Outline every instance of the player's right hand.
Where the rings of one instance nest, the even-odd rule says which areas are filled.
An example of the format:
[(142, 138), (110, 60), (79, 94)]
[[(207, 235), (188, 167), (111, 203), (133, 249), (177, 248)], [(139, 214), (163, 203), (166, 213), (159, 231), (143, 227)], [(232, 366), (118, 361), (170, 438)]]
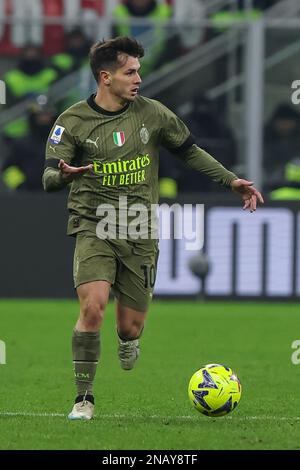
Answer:
[(92, 170), (93, 166), (92, 164), (86, 166), (76, 167), (68, 165), (63, 159), (60, 159), (58, 166), (64, 180), (69, 182), (81, 174), (87, 173), (88, 172)]

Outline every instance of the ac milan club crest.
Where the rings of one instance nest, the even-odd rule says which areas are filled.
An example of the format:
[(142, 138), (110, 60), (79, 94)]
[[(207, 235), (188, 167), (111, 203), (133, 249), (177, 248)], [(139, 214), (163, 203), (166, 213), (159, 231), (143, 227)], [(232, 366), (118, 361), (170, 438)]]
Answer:
[(146, 145), (148, 143), (149, 139), (149, 133), (146, 127), (145, 128), (144, 124), (140, 131), (140, 136), (142, 143)]

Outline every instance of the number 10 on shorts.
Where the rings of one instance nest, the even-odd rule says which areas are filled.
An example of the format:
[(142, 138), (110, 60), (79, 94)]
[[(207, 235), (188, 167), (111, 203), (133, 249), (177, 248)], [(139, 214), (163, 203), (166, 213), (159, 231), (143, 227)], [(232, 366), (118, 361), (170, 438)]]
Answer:
[(153, 288), (155, 283), (156, 273), (155, 266), (152, 264), (151, 266), (143, 265), (141, 265), (141, 268), (143, 272), (144, 276), (144, 287), (147, 288)]

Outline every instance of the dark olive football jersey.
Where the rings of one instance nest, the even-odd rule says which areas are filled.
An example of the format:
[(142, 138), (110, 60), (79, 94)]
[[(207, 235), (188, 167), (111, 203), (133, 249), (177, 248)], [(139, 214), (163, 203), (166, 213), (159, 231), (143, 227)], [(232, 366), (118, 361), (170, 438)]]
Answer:
[(118, 210), (120, 206), (120, 198), (126, 198), (127, 207), (140, 203), (149, 210), (158, 202), (159, 194), (158, 181), (159, 149), (161, 145), (171, 150), (179, 151), (184, 155), (187, 165), (206, 174), (216, 181), (228, 185), (235, 175), (227, 170), (212, 157), (193, 143), (188, 129), (182, 120), (160, 102), (140, 96), (117, 112), (109, 112), (99, 107), (92, 96), (87, 100), (76, 103), (59, 116), (50, 133), (46, 148), (46, 169), (43, 177), (45, 190), (55, 190), (66, 185), (57, 167), (60, 158), (72, 166), (78, 166), (92, 164), (92, 170), (75, 178), (71, 185), (68, 203), (68, 208), (70, 213), (68, 233), (72, 234), (89, 227), (99, 221), (99, 207), (112, 206)]
[(119, 196), (127, 196), (128, 205), (139, 203), (149, 206), (158, 202), (158, 180), (159, 146), (163, 145), (169, 148), (179, 148), (188, 138), (190, 133), (187, 127), (173, 112), (157, 101), (139, 96), (134, 101), (130, 103), (120, 112), (108, 112), (97, 106), (92, 97), (86, 101), (82, 101), (72, 106), (60, 115), (50, 133), (46, 148), (46, 166), (50, 161), (53, 168), (53, 160), (64, 159), (66, 163), (74, 165), (82, 165), (93, 164), (93, 170), (89, 173), (83, 174), (72, 182), (69, 196), (68, 207), (72, 215), (97, 221), (96, 211), (98, 206), (106, 203), (118, 206)]

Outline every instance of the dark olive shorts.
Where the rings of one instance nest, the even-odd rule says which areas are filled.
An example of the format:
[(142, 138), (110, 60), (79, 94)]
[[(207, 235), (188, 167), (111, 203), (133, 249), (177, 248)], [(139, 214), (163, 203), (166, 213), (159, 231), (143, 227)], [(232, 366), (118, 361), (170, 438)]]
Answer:
[(82, 231), (77, 234), (75, 251), (74, 256), (74, 267), (73, 271), (75, 288), (85, 283), (100, 280), (105, 280), (112, 284), (114, 293), (122, 305), (141, 311), (146, 311), (152, 298), (153, 291), (156, 275), (158, 255), (158, 244), (157, 240), (122, 240), (116, 239), (112, 240), (108, 239), (103, 240), (98, 238), (96, 234), (88, 231)]

